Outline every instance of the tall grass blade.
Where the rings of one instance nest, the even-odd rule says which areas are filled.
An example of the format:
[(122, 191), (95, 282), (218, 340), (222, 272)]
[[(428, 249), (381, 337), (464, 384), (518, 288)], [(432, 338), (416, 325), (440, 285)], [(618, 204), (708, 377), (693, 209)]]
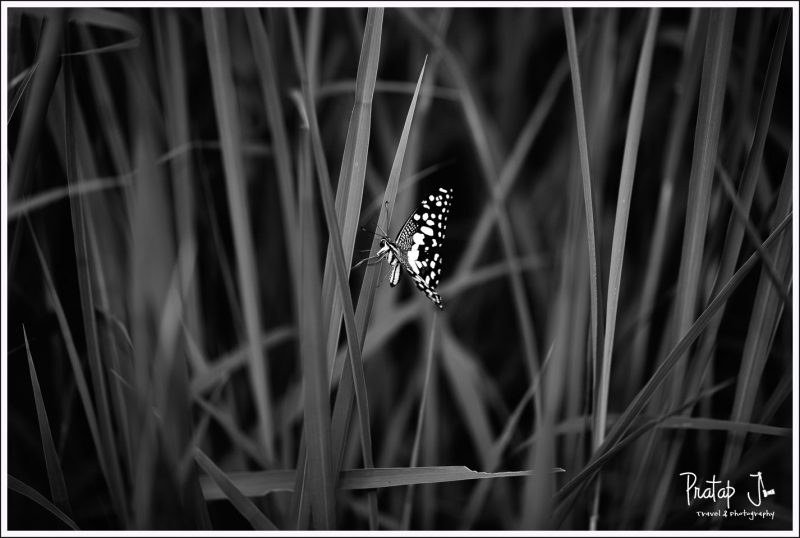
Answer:
[[(413, 443), (409, 468), (413, 468), (417, 467), (425, 413), (434, 358), (436, 327), (438, 316), (438, 312), (434, 311), (430, 325), (429, 338), (429, 343), (426, 354), (425, 369), (425, 374), (418, 413), (414, 439)], [(410, 529), (411, 515), (413, 503), (413, 485), (410, 485), (406, 492), (401, 521), (401, 529), (406, 530)]]
[(66, 514), (70, 514), (71, 510), (68, 492), (61, 467), (60, 460), (53, 438), (41, 390), (32, 357), (26, 331), (23, 325), (23, 333), (29, 368), (43, 451), (52, 498), (54, 503)]
[[(333, 246), (333, 267), (343, 307), (346, 333), (352, 375), (354, 379), (356, 402), (359, 420), (362, 454), (366, 468), (374, 467), (372, 460), (372, 448), (366, 387), (361, 356), (361, 348), (355, 322), (352, 301), (347, 281), (348, 273), (341, 244), (338, 238), (342, 238), (336, 218), (333, 197), (330, 191), (330, 181), (319, 129), (313, 97), (310, 92), (305, 67), (300, 53), (299, 34), (293, 12), (290, 11), (290, 25), (295, 61), (303, 89), (304, 102), (309, 121), (312, 147), (326, 223), (330, 239), (328, 244)], [(377, 526), (377, 503), (373, 500), (370, 521), (371, 527)]]
[[(769, 276), (769, 272), (764, 265), (759, 281), (743, 351), (741, 364), (730, 420), (734, 422), (748, 422), (754, 414), (758, 389), (772, 345), (785, 305), (781, 298), (788, 286), (776, 287)], [(771, 220), (774, 226), (781, 217), (792, 211), (792, 158), (791, 153), (788, 158), (776, 206)], [(789, 283), (791, 278), (792, 249), (788, 247), (792, 237), (783, 236), (778, 241), (775, 260), (778, 277)], [(721, 472), (730, 471), (739, 463), (744, 447), (745, 436), (735, 431), (729, 438), (722, 461)]]
[(332, 474), (331, 454), (329, 397), (327, 378), (327, 364), (324, 353), (323, 323), (319, 300), (321, 287), (317, 249), (317, 228), (315, 214), (313, 179), (309, 173), (300, 173), (299, 193), (300, 237), (304, 238), (300, 246), (300, 310), (299, 315), (300, 345), (305, 397), (303, 429), (307, 453), (307, 465), (302, 493), (307, 496), (311, 509), (311, 516), (316, 529), (335, 529), (334, 489), (336, 477)]
[[(263, 21), (257, 10), (246, 10), (245, 17), (248, 27), (264, 103), (269, 124), (281, 204), (281, 214), (290, 275), (299, 275), (298, 245), (301, 240), (296, 233), (298, 220), (294, 189), (295, 181), (291, 161), (292, 157), (279, 90), (278, 77), (271, 44), (264, 27)], [(295, 308), (300, 305), (296, 301)]]
[(262, 530), (277, 531), (278, 529), (270, 520), (251, 500), (247, 498), (225, 474), (225, 473), (214, 464), (202, 450), (195, 448), (195, 460), (200, 467), (212, 478), (221, 491), (241, 514), (252, 526), (256, 530)]
[[(601, 446), (595, 451), (591, 461), (556, 493), (556, 501), (560, 504), (559, 511), (564, 509), (563, 503), (588, 481), (598, 469), (598, 461), (602, 458), (607, 458), (612, 451), (618, 450), (617, 444), (630, 430), (634, 421), (640, 414), (649, 401), (671, 373), (675, 365), (691, 345), (697, 340), (714, 316), (738, 287), (759, 259), (757, 251), (747, 259), (709, 304), (668, 354), (612, 427)], [(766, 249), (776, 243), (792, 219), (791, 213), (779, 223), (761, 246)]]
[[(412, 124), (425, 71), (426, 61), (421, 68), (416, 87), (407, 114), (385, 190), (383, 199), (388, 203), (385, 210), (380, 211), (377, 224), (382, 229), (387, 229), (392, 215)], [(355, 388), (353, 378), (342, 374), (334, 406), (332, 429), (335, 471), (341, 471), (349, 429)], [(359, 294), (356, 312), (356, 320), (360, 346), (366, 350), (367, 328), (371, 315), (375, 291), (379, 275), (378, 264), (367, 266)], [(372, 256), (377, 250), (379, 240), (374, 236), (368, 256)], [(336, 377), (337, 368), (334, 364), (334, 380)], [(343, 355), (343, 360), (349, 360)]]
[[(688, 193), (686, 216), (678, 279), (674, 319), (670, 340), (680, 339), (695, 318), (700, 299), (700, 284), (703, 280), (702, 267), (711, 201), (711, 190), (718, 147), (734, 23), (736, 14), (736, 9), (714, 9), (709, 16), (709, 26), (701, 82), (699, 107)], [(678, 361), (672, 376), (672, 385), (666, 399), (667, 405), (675, 405), (685, 393), (686, 361)], [(669, 482), (665, 480), (660, 482), (655, 494), (651, 511), (645, 524), (647, 528), (654, 528), (662, 519)], [(665, 476), (670, 476), (677, 462), (678, 452), (683, 439), (680, 434), (670, 445), (662, 469)]]
[[(372, 103), (380, 53), (383, 17), (383, 8), (368, 8), (357, 73), (354, 103), (350, 118), (337, 187), (335, 206), (346, 268), (350, 268), (360, 216), (367, 162), (372, 114)], [(322, 306), (326, 316), (330, 313), (327, 329), (326, 355), (332, 362), (340, 335), (342, 308), (341, 302), (335, 291), (334, 255), (333, 246), (329, 243), (327, 253), (323, 281), (323, 301)]]
[[(84, 202), (81, 198), (71, 199), (70, 205), (82, 316), (87, 346), (88, 361), (91, 375), (101, 444), (100, 458), (104, 458), (108, 476), (112, 505), (121, 522), (128, 521), (126, 496), (123, 486), (119, 459), (111, 423), (111, 415), (107, 392), (104, 366), (100, 355), (98, 333), (94, 313), (93, 285), (87, 241), (86, 220)], [(71, 58), (66, 56), (64, 68), (65, 106), (65, 125), (66, 163), (67, 179), (70, 185), (78, 184), (77, 156), (75, 145), (73, 114), (74, 109), (77, 105), (73, 89)]]
[[(37, 154), (41, 146), (40, 139), (48, 108), (48, 104), (54, 91), (56, 82), (61, 65), (61, 51), (65, 26), (65, 10), (58, 9), (46, 12), (49, 16), (46, 20), (36, 61), (36, 73), (33, 78), (23, 111), (15, 153), (12, 160), (13, 165), (8, 172), (8, 202), (17, 201), (24, 191), (26, 179), (33, 170)], [(40, 17), (43, 13), (39, 11), (35, 14)]]
[[(701, 83), (700, 98), (688, 197), (688, 203), (677, 288), (678, 292), (675, 323), (675, 338), (681, 338), (694, 319), (698, 301), (701, 269), (710, 203), (710, 195), (718, 146), (733, 28), (736, 13), (735, 9), (715, 9), (710, 13), (709, 32), (707, 39)], [(673, 403), (681, 392), (684, 379), (685, 364), (679, 362), (673, 375)]]
[[(431, 41), (441, 52), (443, 64), (454, 85), (459, 89), (461, 109), (465, 117), (471, 140), (477, 155), (486, 189), (492, 194), (491, 203), (496, 214), (501, 240), (503, 255), (512, 268), (509, 275), (518, 329), (522, 339), (522, 349), (529, 375), (532, 380), (539, 367), (539, 362), (533, 320), (526, 290), (520, 274), (520, 269), (516, 264), (517, 258), (515, 241), (512, 224), (503, 201), (495, 196), (495, 187), (498, 175), (493, 148), (488, 135), (490, 130), (475, 95), (474, 87), (468, 79), (458, 59), (442, 40), (441, 36), (433, 30), (412, 10), (401, 10), (402, 14), (423, 38)], [(537, 401), (535, 409), (538, 418), (541, 408)]]
[[(597, 383), (595, 414), (595, 423), (592, 446), (596, 448), (602, 444), (606, 428), (612, 357), (623, 264), (635, 170), (643, 121), (656, 35), (660, 13), (660, 9), (656, 8), (650, 10), (635, 81), (627, 130), (618, 197), (611, 254), (605, 321), (605, 332), (602, 340), (603, 350)], [(598, 480), (595, 492), (595, 500), (593, 504), (593, 512), (590, 517), (590, 529), (596, 530), (599, 517), (599, 501), (602, 483)]]
[(274, 427), (271, 415), (271, 404), (268, 369), (263, 350), (260, 345), (261, 323), (258, 301), (260, 295), (254, 256), (252, 235), (249, 226), (249, 209), (247, 204), (246, 183), (241, 157), (241, 139), (235, 90), (230, 69), (231, 63), (224, 9), (203, 9), (203, 20), (207, 41), (207, 49), (217, 121), (221, 141), (229, 208), (237, 261), (239, 294), (242, 304), (250, 353), (249, 377), (259, 423), (259, 439), (268, 460), (274, 460), (275, 452), (273, 447)]
[(602, 289), (600, 285), (600, 275), (598, 267), (598, 253), (596, 233), (597, 224), (592, 197), (592, 185), (590, 175), (590, 164), (582, 90), (573, 16), (571, 8), (563, 8), (563, 14), (572, 83), (578, 140), (586, 220), (590, 273), (590, 300), (591, 348), (590, 359), (594, 365), (601, 352), (601, 346), (600, 333), (603, 328), (599, 306), (602, 302)]

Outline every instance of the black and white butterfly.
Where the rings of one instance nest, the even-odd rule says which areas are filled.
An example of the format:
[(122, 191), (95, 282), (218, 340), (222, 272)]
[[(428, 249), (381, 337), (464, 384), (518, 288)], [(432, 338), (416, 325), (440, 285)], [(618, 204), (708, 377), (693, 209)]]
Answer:
[(395, 287), (399, 282), (401, 266), (410, 275), (416, 286), (435, 304), (443, 310), (441, 297), (435, 290), (438, 285), (442, 269), (441, 249), (445, 235), (447, 221), (451, 208), (453, 197), (453, 188), (439, 188), (437, 192), (424, 199), (406, 221), (393, 242), (386, 233), (381, 234), (380, 247), (375, 256), (362, 260), (353, 269), (365, 262), (385, 259), (391, 267), (390, 286)]

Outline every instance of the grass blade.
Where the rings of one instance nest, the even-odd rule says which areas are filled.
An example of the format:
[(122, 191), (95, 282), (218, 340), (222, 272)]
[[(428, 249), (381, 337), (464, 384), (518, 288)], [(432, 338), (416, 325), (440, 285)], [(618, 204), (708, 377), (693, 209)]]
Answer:
[[(22, 115), (20, 131), (8, 178), (8, 202), (18, 200), (24, 190), (26, 179), (32, 171), (38, 151), (41, 147), (40, 138), (48, 108), (48, 104), (53, 94), (61, 63), (61, 50), (65, 25), (64, 18), (65, 10), (59, 9), (46, 12), (48, 16), (44, 27), (42, 40), (36, 62), (37, 66)], [(41, 16), (42, 12), (38, 11), (35, 16)]]
[[(111, 424), (111, 415), (103, 363), (100, 355), (98, 333), (94, 313), (93, 287), (87, 239), (85, 202), (80, 198), (70, 200), (70, 209), (74, 238), (74, 246), (78, 277), (81, 309), (87, 347), (87, 353), (93, 387), (101, 445), (100, 457), (104, 459), (112, 503), (118, 517), (124, 523), (128, 518), (126, 496), (123, 486), (119, 459)], [(65, 109), (66, 113), (65, 122), (66, 163), (67, 179), (71, 186), (78, 183), (77, 157), (74, 134), (73, 110), (76, 105), (72, 77), (71, 57), (66, 57), (64, 67)]]
[[(648, 402), (670, 374), (675, 365), (690, 346), (695, 342), (714, 316), (738, 287), (759, 259), (757, 251), (739, 268), (672, 349), (613, 426), (603, 443), (595, 452), (591, 461), (556, 493), (556, 501), (562, 504), (589, 480), (596, 471), (600, 458), (606, 458), (611, 452), (619, 449), (618, 442), (629, 432), (634, 420), (639, 416)], [(791, 213), (781, 221), (762, 245), (765, 250), (780, 238), (792, 219)], [(562, 511), (565, 506), (559, 506)]]
[[(460, 481), (533, 476), (541, 472), (530, 470), (499, 472), (491, 473), (472, 470), (464, 466), (439, 466), (435, 467), (355, 469), (343, 471), (339, 489), (346, 490), (366, 490), (424, 484), (441, 483)], [(295, 469), (284, 470), (249, 472), (232, 472), (227, 475), (231, 482), (247, 497), (260, 497), (274, 491), (291, 491), (294, 481)], [(221, 489), (209, 477), (201, 477), (201, 486), (206, 500), (215, 500), (225, 498)], [(552, 473), (565, 472), (562, 468), (556, 468), (548, 471)]]
[(7, 475), (8, 483), (8, 490), (16, 492), (28, 498), (47, 510), (59, 519), (65, 524), (73, 530), (77, 531), (80, 529), (75, 522), (60, 509), (51, 502), (40, 493), (14, 476), (10, 474)]
[(311, 515), (316, 529), (333, 529), (335, 524), (334, 489), (336, 478), (332, 471), (330, 429), (330, 414), (327, 377), (327, 363), (324, 352), (323, 323), (319, 300), (321, 288), (317, 250), (317, 228), (315, 214), (313, 179), (310, 173), (300, 173), (299, 193), (300, 235), (303, 239), (300, 246), (300, 334), (300, 356), (302, 363), (305, 397), (303, 430), (305, 443), (307, 447), (307, 461), (302, 493), (307, 496), (311, 509)]
[[(289, 263), (289, 275), (299, 275), (298, 267), (299, 263), (297, 246), (299, 239), (296, 232), (298, 220), (294, 189), (295, 181), (292, 168), (290, 147), (288, 143), (289, 137), (286, 129), (279, 91), (278, 78), (273, 57), (272, 48), (264, 27), (262, 19), (257, 10), (246, 10), (245, 15), (249, 31), (268, 121), (274, 150), (275, 163), (281, 204), (281, 213), (283, 220), (285, 246)], [(296, 302), (295, 307), (300, 307)]]
[(40, 386), (33, 361), (26, 332), (23, 325), (23, 333), (37, 415), (43, 450), (53, 502), (66, 514), (71, 514), (68, 492), (61, 467), (60, 460), (54, 443), (48, 418)]
[[(769, 354), (784, 308), (784, 302), (780, 300), (785, 290), (777, 287), (770, 279), (767, 267), (763, 266), (758, 286), (742, 355), (742, 360), (730, 420), (734, 422), (745, 422), (750, 420), (753, 415), (758, 390)], [(792, 205), (792, 157), (790, 153), (787, 164), (772, 221), (777, 224), (778, 219), (790, 212)], [(791, 281), (792, 248), (788, 248), (792, 238), (784, 236), (778, 242), (775, 259), (778, 276), (787, 282)], [(722, 462), (721, 472), (733, 469), (739, 462), (744, 446), (745, 436), (735, 431), (726, 446)]]
[[(342, 248), (347, 270), (350, 266), (360, 217), (369, 147), (373, 96), (376, 82), (381, 41), (384, 8), (368, 8), (357, 73), (354, 104), (348, 128), (337, 187), (335, 206), (338, 225), (341, 231)], [(334, 255), (332, 245), (328, 244), (323, 281), (323, 312), (330, 313), (327, 329), (326, 356), (333, 360), (340, 333), (342, 309), (341, 301), (335, 291)]]
[(230, 69), (231, 64), (224, 10), (203, 9), (203, 20), (207, 41), (207, 50), (212, 82), (216, 116), (222, 145), (222, 152), (229, 207), (237, 260), (239, 292), (242, 303), (250, 356), (249, 376), (259, 422), (259, 432), (260, 442), (268, 460), (274, 460), (273, 437), (274, 428), (271, 417), (269, 379), (267, 363), (260, 345), (261, 321), (258, 302), (259, 288), (254, 256), (252, 235), (249, 226), (249, 209), (247, 203), (245, 175), (242, 168), (240, 134), (235, 90)]
[(214, 480), (214, 482), (228, 499), (253, 527), (256, 530), (268, 530), (277, 531), (278, 529), (261, 510), (241, 492), (225, 473), (214, 464), (203, 451), (196, 447), (195, 452), (195, 460), (200, 467)]
[(599, 356), (601, 347), (600, 332), (603, 327), (599, 306), (602, 302), (598, 264), (598, 253), (596, 235), (597, 222), (592, 197), (592, 187), (590, 175), (590, 166), (588, 150), (588, 142), (582, 92), (574, 24), (571, 8), (563, 8), (563, 13), (572, 82), (581, 169), (586, 221), (590, 271), (590, 286), (591, 358), (593, 365)]
[[(428, 395), (434, 356), (435, 338), (437, 333), (436, 328), (436, 324), (438, 317), (438, 312), (434, 311), (432, 315), (432, 320), (430, 324), (430, 329), (429, 344), (426, 355), (426, 366), (421, 398), (417, 418), (416, 427), (409, 468), (413, 468), (417, 467), (422, 432), (423, 420), (425, 415), (426, 403)], [(401, 526), (404, 531), (410, 529), (411, 513), (413, 502), (413, 485), (410, 485), (407, 490), (402, 513)]]
[[(623, 264), (635, 170), (643, 121), (656, 35), (660, 13), (660, 8), (650, 9), (647, 27), (638, 64), (628, 123), (621, 173), (610, 262), (605, 321), (605, 332), (602, 340), (603, 349), (596, 389), (595, 420), (592, 445), (594, 449), (602, 444), (606, 429), (611, 367)], [(599, 504), (601, 489), (601, 483), (599, 479), (596, 486), (592, 513), (590, 517), (590, 530), (596, 530), (599, 517)]]

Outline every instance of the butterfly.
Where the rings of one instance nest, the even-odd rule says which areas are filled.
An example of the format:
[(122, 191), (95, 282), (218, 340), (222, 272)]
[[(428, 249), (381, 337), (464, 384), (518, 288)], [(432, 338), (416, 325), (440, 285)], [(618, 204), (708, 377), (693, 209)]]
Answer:
[(442, 298), (435, 290), (438, 285), (442, 269), (441, 249), (445, 235), (447, 221), (451, 208), (453, 197), (453, 189), (440, 187), (437, 192), (426, 197), (408, 218), (393, 241), (386, 233), (376, 234), (381, 237), (380, 247), (375, 256), (363, 260), (354, 266), (353, 269), (366, 262), (376, 263), (385, 259), (391, 267), (389, 283), (392, 288), (399, 283), (401, 267), (407, 272), (417, 287), (435, 304), (443, 310)]

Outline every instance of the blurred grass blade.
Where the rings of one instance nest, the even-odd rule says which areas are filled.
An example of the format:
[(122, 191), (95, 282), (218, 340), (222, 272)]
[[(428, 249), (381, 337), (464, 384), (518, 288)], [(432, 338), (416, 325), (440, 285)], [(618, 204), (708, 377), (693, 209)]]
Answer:
[[(289, 272), (292, 278), (299, 273), (298, 245), (302, 239), (297, 235), (297, 205), (295, 199), (295, 180), (292, 169), (289, 136), (286, 128), (279, 90), (278, 79), (271, 45), (258, 10), (246, 10), (244, 14), (249, 30), (254, 55), (270, 130), (272, 144), (274, 148), (274, 156), (281, 206), (285, 246), (287, 252)], [(296, 302), (295, 307), (300, 307)]]
[(592, 185), (590, 175), (590, 163), (588, 151), (588, 143), (578, 56), (573, 17), (571, 8), (563, 8), (563, 13), (572, 82), (581, 169), (586, 221), (590, 271), (591, 335), (591, 352), (590, 357), (594, 365), (600, 356), (601, 348), (600, 334), (603, 329), (602, 314), (598, 306), (602, 303), (602, 290), (600, 286), (600, 275), (598, 265), (598, 252), (596, 236), (597, 221), (594, 211), (594, 204), (592, 198)]
[(36, 61), (37, 66), (23, 110), (20, 122), (20, 131), (17, 137), (16, 151), (8, 163), (13, 164), (8, 171), (8, 202), (11, 203), (18, 200), (24, 191), (26, 180), (33, 170), (38, 152), (42, 146), (40, 139), (48, 108), (61, 65), (61, 50), (65, 25), (63, 9), (45, 11), (37, 10), (35, 16), (40, 17), (45, 12), (47, 16)]
[(300, 355), (304, 385), (304, 406), (303, 435), (307, 449), (307, 464), (302, 489), (303, 497), (307, 496), (315, 529), (335, 529), (335, 508), (334, 491), (336, 476), (332, 473), (329, 398), (327, 375), (328, 370), (324, 352), (323, 322), (320, 307), (321, 280), (319, 270), (316, 211), (312, 173), (299, 173), (299, 196), (300, 236), (302, 240), (300, 247), (300, 309), (299, 313)]
[(207, 400), (197, 398), (195, 401), (210, 417), (214, 418), (231, 440), (234, 446), (263, 467), (269, 467), (268, 462), (256, 443), (252, 442), (252, 440), (239, 429), (231, 415), (209, 403)]
[(108, 486), (110, 486), (106, 461), (102, 454), (102, 446), (97, 419), (86, 379), (83, 372), (80, 359), (78, 355), (63, 306), (55, 288), (52, 276), (48, 268), (37, 238), (28, 220), (26, 219), (34, 248), (43, 273), (47, 294), (52, 303), (53, 307), (70, 362), (76, 385), (83, 408), (84, 414), (95, 449), (99, 466)]
[(40, 386), (33, 361), (26, 332), (23, 325), (23, 333), (37, 416), (41, 438), (42, 446), (53, 502), (66, 514), (71, 514), (68, 492), (61, 467), (60, 460), (54, 443), (48, 418)]
[[(613, 426), (603, 443), (595, 452), (591, 461), (556, 493), (556, 501), (563, 503), (596, 472), (598, 459), (607, 457), (612, 450), (616, 451), (620, 440), (630, 429), (634, 421), (641, 413), (648, 402), (671, 372), (675, 364), (700, 335), (718, 310), (722, 307), (759, 260), (757, 251), (747, 259), (709, 304), (684, 335), (672, 349)], [(765, 250), (780, 238), (792, 219), (791, 213), (781, 221), (762, 245)]]
[[(81, 310), (87, 347), (88, 360), (92, 381), (101, 445), (100, 457), (104, 459), (111, 499), (115, 511), (122, 524), (128, 520), (126, 495), (123, 486), (119, 459), (111, 422), (111, 413), (106, 385), (104, 366), (100, 355), (98, 333), (94, 314), (93, 283), (87, 240), (86, 221), (84, 202), (82, 198), (70, 199), (71, 219), (74, 237), (74, 246), (79, 288)], [(65, 122), (66, 172), (68, 183), (72, 186), (78, 183), (77, 154), (75, 143), (75, 127), (73, 119), (74, 109), (77, 105), (73, 87), (72, 58), (66, 57), (64, 68), (65, 108)]]
[[(339, 489), (346, 490), (366, 490), (424, 484), (454, 482), (458, 481), (507, 478), (534, 476), (540, 472), (532, 470), (514, 471), (489, 473), (472, 470), (464, 466), (438, 466), (435, 467), (355, 469), (343, 471)], [(230, 481), (247, 497), (260, 497), (274, 491), (291, 491), (294, 481), (295, 469), (284, 470), (247, 472), (232, 472), (227, 474)], [(201, 477), (200, 482), (206, 500), (224, 499), (225, 495), (216, 483), (208, 477)], [(545, 472), (562, 473), (563, 469), (555, 468)]]
[(14, 491), (28, 498), (43, 508), (47, 510), (56, 517), (73, 530), (78, 532), (79, 528), (75, 522), (60, 509), (51, 502), (40, 493), (12, 475), (8, 473), (7, 478), (9, 491)]
[(195, 448), (195, 460), (200, 467), (211, 477), (222, 492), (240, 513), (252, 526), (256, 530), (268, 530), (275, 531), (279, 530), (257, 506), (241, 492), (222, 470), (217, 467), (199, 448)]
[[(228, 379), (238, 369), (248, 364), (249, 360), (249, 348), (245, 346), (210, 361), (209, 367), (204, 371), (196, 373), (191, 382), (191, 394), (197, 395), (205, 392)], [(286, 327), (278, 327), (267, 332), (262, 336), (260, 345), (268, 350), (297, 337), (297, 332), (294, 328)]]
[(87, 50), (81, 50), (69, 51), (66, 55), (73, 56), (94, 55), (136, 48), (140, 43), (142, 29), (133, 17), (125, 13), (109, 9), (77, 9), (69, 11), (69, 21), (85, 25), (90, 25), (121, 32), (127, 35), (128, 39), (100, 47), (91, 47)]
[[(673, 340), (680, 339), (694, 320), (698, 302), (702, 263), (710, 203), (711, 188), (717, 154), (733, 28), (736, 13), (735, 9), (715, 9), (710, 12), (709, 29), (706, 45), (700, 92), (700, 100), (689, 184), (688, 203), (678, 280)], [(679, 361), (673, 374), (672, 397), (671, 401), (675, 403), (683, 391), (685, 361)]]
[[(429, 344), (427, 350), (425, 364), (425, 373), (417, 419), (414, 439), (412, 447), (411, 458), (408, 468), (416, 468), (418, 463), (420, 445), (423, 429), (423, 420), (425, 415), (426, 403), (428, 396), (434, 357), (436, 330), (438, 316), (438, 312), (434, 311), (431, 317), (429, 336)], [(404, 531), (410, 529), (411, 514), (413, 503), (413, 485), (410, 485), (407, 490), (402, 512), (401, 527)]]
[(487, 468), (491, 451), (492, 435), (487, 407), (486, 396), (484, 384), (489, 376), (481, 370), (480, 359), (470, 352), (468, 348), (453, 333), (448, 324), (445, 324), (442, 334), (442, 366), (448, 380), (464, 422), (474, 446), (475, 453), (479, 458), (483, 468)]
[(260, 345), (261, 323), (258, 300), (260, 296), (252, 236), (249, 226), (249, 213), (246, 181), (241, 158), (241, 141), (236, 94), (231, 71), (231, 63), (224, 9), (203, 9), (203, 22), (207, 40), (207, 51), (211, 75), (216, 115), (221, 143), (228, 202), (237, 261), (239, 293), (243, 308), (250, 355), (249, 377), (259, 423), (259, 440), (269, 461), (274, 460), (275, 454), (273, 446), (274, 428), (271, 415), (270, 380), (266, 358)]
[[(540, 367), (533, 319), (527, 293), (520, 272), (520, 268), (516, 265), (518, 257), (512, 223), (503, 200), (495, 196), (498, 172), (495, 162), (495, 149), (492, 144), (489, 135), (493, 126), (486, 120), (486, 116), (475, 96), (477, 92), (475, 86), (471, 84), (459, 60), (442, 40), (438, 32), (431, 29), (414, 10), (402, 10), (401, 14), (415, 27), (420, 35), (429, 40), (441, 51), (443, 64), (448, 74), (459, 91), (461, 109), (465, 117), (471, 141), (477, 156), (481, 171), (481, 175), (487, 189), (491, 195), (490, 202), (496, 214), (503, 255), (512, 268), (509, 274), (509, 278), (518, 330), (522, 340), (521, 347), (530, 379), (534, 377)], [(534, 410), (538, 420), (542, 409), (537, 400)]]

